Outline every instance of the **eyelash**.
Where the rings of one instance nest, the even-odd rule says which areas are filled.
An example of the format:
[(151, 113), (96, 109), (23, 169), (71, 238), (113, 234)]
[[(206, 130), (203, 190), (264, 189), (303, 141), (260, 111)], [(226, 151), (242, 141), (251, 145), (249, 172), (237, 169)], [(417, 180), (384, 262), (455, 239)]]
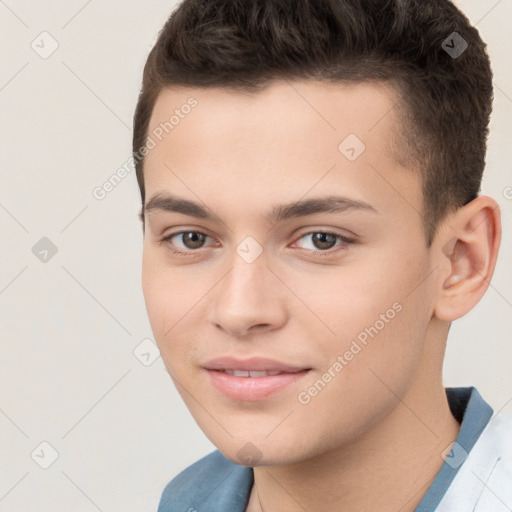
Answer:
[[(342, 243), (337, 245), (338, 249), (333, 248), (326, 251), (305, 249), (306, 252), (311, 253), (316, 256), (325, 257), (331, 256), (339, 250), (343, 245), (347, 246), (356, 242), (356, 240), (334, 232), (318, 230), (304, 233), (296, 239), (299, 240), (306, 236), (319, 233), (333, 236), (342, 241)], [(174, 232), (168, 235), (161, 240), (161, 242), (170, 242), (170, 240), (176, 236), (186, 233), (194, 233), (204, 235), (208, 237), (206, 234), (196, 230), (181, 230), (183, 231)], [(200, 249), (185, 251), (180, 250), (173, 247), (169, 247), (169, 250), (176, 255), (185, 256), (194, 256), (202, 250)]]

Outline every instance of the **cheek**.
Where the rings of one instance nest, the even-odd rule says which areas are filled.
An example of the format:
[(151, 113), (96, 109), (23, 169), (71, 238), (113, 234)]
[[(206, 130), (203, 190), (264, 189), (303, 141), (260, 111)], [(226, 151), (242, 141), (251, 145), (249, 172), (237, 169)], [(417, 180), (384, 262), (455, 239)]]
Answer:
[[(360, 396), (368, 389), (368, 399), (376, 388), (385, 386), (379, 377), (393, 389), (403, 389), (416, 373), (421, 361), (425, 337), (430, 319), (429, 293), (427, 281), (422, 284), (429, 272), (427, 261), (422, 261), (420, 255), (403, 265), (397, 265), (397, 255), (381, 253), (380, 258), (347, 268), (331, 269), (328, 274), (307, 276), (303, 274), (289, 277), (298, 296), (307, 298), (308, 314), (297, 314), (293, 317), (300, 322), (300, 331), (307, 333), (308, 339), (314, 340), (322, 367), (319, 372), (326, 371), (333, 366), (340, 356), (344, 358), (343, 370), (336, 374), (336, 384), (328, 387), (341, 389), (353, 396)], [(324, 397), (327, 401), (336, 397), (325, 392)]]
[(205, 296), (212, 284), (201, 278), (197, 270), (185, 266), (173, 268), (165, 261), (165, 257), (149, 249), (143, 253), (142, 272), (142, 288), (148, 317), (155, 339), (167, 368), (171, 370), (171, 361), (176, 369), (177, 362), (187, 358), (194, 348), (193, 340), (197, 338), (197, 330), (201, 329), (200, 320), (205, 316), (202, 309), (205, 303)]
[(309, 336), (324, 341), (324, 347), (343, 351), (344, 345), (361, 332), (377, 323), (379, 332), (383, 327), (380, 316), (389, 310), (385, 320), (393, 320), (397, 313), (392, 304), (406, 294), (401, 292), (399, 283), (387, 271), (385, 262), (379, 262), (360, 262), (356, 264), (325, 267), (315, 269), (311, 266), (308, 272), (301, 268), (292, 270), (283, 268), (279, 275), (300, 301), (291, 296), (288, 303), (294, 322), (299, 322)]
[(177, 275), (168, 268), (154, 252), (149, 249), (145, 249), (143, 254), (142, 271), (142, 288), (148, 317), (157, 343), (161, 351), (164, 349), (164, 340), (171, 336), (173, 330), (173, 326), (176, 325), (182, 315), (183, 301), (187, 288), (183, 288), (180, 282), (176, 280)]
[(142, 270), (141, 282), (144, 299), (149, 320), (155, 337), (158, 338), (161, 330), (161, 323), (163, 319), (163, 304), (166, 299), (165, 294), (165, 288), (159, 285), (160, 271), (158, 263), (152, 258), (150, 253), (145, 249), (143, 253)]

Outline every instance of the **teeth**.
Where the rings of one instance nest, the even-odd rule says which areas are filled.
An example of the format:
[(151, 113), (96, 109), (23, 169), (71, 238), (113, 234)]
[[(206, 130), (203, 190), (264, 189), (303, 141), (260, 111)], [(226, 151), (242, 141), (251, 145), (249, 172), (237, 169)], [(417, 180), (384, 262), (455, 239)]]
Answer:
[(249, 371), (235, 370), (226, 370), (226, 373), (230, 374), (234, 376), (243, 377), (249, 377), (250, 373)]
[(239, 377), (256, 377), (273, 376), (282, 373), (281, 371), (256, 371), (236, 370), (222, 370), (227, 374)]

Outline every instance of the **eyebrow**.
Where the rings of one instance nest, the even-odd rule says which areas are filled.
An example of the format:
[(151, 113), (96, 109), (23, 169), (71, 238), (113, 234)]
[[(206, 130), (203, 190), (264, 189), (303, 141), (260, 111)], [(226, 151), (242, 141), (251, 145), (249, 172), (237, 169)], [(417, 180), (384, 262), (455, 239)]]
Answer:
[[(366, 202), (339, 196), (328, 196), (324, 197), (302, 200), (286, 204), (274, 205), (270, 211), (263, 219), (268, 222), (273, 223), (320, 213), (344, 213), (350, 211), (367, 211), (378, 213), (374, 207)], [(217, 215), (201, 204), (193, 201), (165, 193), (157, 193), (144, 205), (140, 214), (142, 221), (144, 217), (144, 212), (160, 211), (180, 213), (189, 216), (224, 223)]]

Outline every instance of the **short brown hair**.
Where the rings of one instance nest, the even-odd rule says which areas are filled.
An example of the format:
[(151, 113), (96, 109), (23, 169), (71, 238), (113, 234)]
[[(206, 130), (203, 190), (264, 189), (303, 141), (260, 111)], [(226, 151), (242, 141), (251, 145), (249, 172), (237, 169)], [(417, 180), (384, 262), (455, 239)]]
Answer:
[[(325, 80), (336, 83), (355, 83), (365, 81), (384, 81), (392, 84), (402, 101), (397, 109), (401, 122), (393, 143), (397, 159), (422, 170), (423, 220), (428, 246), (432, 241), (438, 224), (445, 214), (471, 201), (478, 195), (484, 168), (489, 120), (493, 102), (492, 74), (485, 44), (466, 16), (448, 0), (183, 0), (171, 14), (161, 31), (144, 67), (142, 86), (134, 116), (133, 151), (136, 162), (136, 173), (141, 195), (143, 216), (145, 197), (143, 170), (144, 160), (138, 152), (146, 144), (149, 121), (158, 95), (163, 88), (175, 86), (217, 87), (256, 93), (278, 79), (304, 79)], [(460, 56), (449, 52), (456, 42), (467, 47)]]

